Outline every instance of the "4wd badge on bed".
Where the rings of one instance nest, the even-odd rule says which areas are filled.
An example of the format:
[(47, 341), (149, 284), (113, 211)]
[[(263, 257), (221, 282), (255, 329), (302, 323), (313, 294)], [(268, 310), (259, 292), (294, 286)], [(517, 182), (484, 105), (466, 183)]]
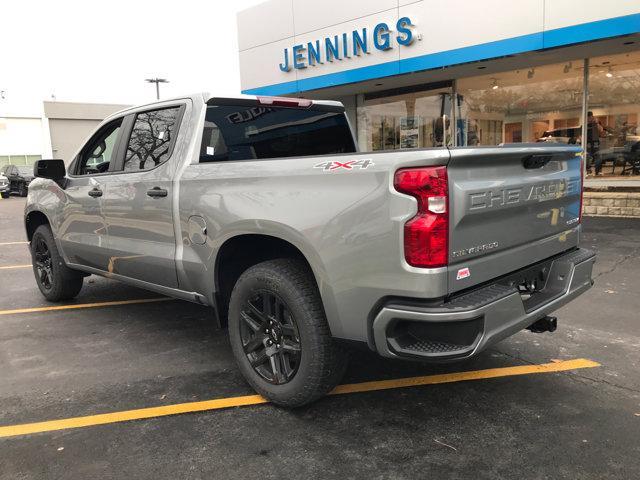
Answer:
[(365, 169), (375, 164), (369, 159), (365, 159), (356, 161), (355, 160), (344, 162), (334, 161), (324, 162), (316, 164), (313, 168), (320, 168), (324, 171), (331, 171), (344, 169), (347, 170), (352, 170), (355, 168)]

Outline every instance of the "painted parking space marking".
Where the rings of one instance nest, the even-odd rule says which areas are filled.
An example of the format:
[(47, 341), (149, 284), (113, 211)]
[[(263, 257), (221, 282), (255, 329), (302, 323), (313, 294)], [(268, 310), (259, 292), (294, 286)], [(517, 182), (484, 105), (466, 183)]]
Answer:
[[(264, 404), (269, 402), (258, 394), (217, 399), (130, 410), (17, 425), (0, 426), (0, 437), (11, 437), (53, 431), (71, 429), (138, 420), (174, 415)], [(339, 395), (377, 391), (401, 388), (479, 380), (525, 375), (558, 372), (588, 368), (599, 367), (599, 363), (586, 359), (574, 359), (543, 364), (526, 365), (442, 374), (340, 385), (333, 390), (329, 395)]]
[(11, 242), (0, 242), (0, 246), (11, 245), (18, 245), (27, 244), (30, 242), (24, 241), (15, 241)]
[(140, 304), (149, 303), (169, 301), (175, 300), (174, 298), (166, 297), (161, 297), (159, 298), (135, 299), (130, 300), (112, 301), (90, 303), (61, 305), (25, 308), (8, 310), (0, 310), (0, 315), (8, 315), (32, 313), (52, 311), (106, 307), (124, 305)]
[(27, 268), (31, 268), (33, 266), (30, 264), (26, 264), (22, 265), (18, 265), (4, 266), (0, 266), (0, 270), (17, 269)]

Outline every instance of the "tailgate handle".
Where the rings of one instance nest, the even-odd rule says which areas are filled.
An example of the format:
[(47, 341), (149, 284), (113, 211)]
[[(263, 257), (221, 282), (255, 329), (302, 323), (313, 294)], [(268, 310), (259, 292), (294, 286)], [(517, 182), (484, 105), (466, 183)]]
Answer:
[(525, 169), (537, 169), (542, 167), (546, 165), (552, 159), (552, 155), (532, 154), (523, 158), (522, 162)]

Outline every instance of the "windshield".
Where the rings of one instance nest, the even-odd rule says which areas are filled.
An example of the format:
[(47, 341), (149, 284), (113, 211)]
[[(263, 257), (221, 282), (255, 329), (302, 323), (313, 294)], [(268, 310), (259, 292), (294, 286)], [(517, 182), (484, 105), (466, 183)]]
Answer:
[(33, 166), (18, 166), (16, 167), (21, 175), (32, 175), (33, 173)]

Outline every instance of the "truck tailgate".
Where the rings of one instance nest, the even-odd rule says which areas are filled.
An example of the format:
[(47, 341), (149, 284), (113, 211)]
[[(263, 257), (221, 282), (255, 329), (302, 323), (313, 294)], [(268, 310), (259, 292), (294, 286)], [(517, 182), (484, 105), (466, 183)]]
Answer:
[(449, 181), (449, 257), (448, 290), (453, 293), (490, 280), (575, 247), (578, 243), (582, 184), (580, 148), (568, 146), (508, 145), (499, 147), (451, 149), (451, 158), (447, 170)]

